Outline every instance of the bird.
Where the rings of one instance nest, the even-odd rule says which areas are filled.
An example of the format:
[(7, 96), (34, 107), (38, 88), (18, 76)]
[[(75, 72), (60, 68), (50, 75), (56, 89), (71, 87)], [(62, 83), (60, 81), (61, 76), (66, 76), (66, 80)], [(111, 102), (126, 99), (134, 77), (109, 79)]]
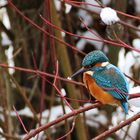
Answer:
[(72, 79), (81, 74), (83, 74), (83, 81), (85, 86), (89, 91), (92, 96), (103, 104), (107, 104), (115, 106), (121, 106), (123, 110), (127, 115), (128, 113), (128, 108), (129, 88), (129, 84), (125, 76), (118, 67), (110, 63), (108, 58), (102, 51), (98, 50), (95, 50), (86, 54), (82, 61), (82, 67), (76, 72), (71, 76), (71, 80)]

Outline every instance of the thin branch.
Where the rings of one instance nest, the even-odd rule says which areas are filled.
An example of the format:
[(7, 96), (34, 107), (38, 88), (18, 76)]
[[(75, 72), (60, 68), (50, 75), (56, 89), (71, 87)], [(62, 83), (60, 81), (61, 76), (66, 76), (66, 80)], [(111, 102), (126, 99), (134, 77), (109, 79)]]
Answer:
[[(35, 74), (38, 75), (38, 74), (44, 76), (42, 75), (47, 76), (51, 78), (53, 78), (56, 76), (53, 74), (48, 73), (38, 70), (30, 69), (19, 67), (13, 67), (6, 64), (0, 64), (0, 67), (7, 68), (16, 69), (14, 70), (23, 71), (29, 73)], [(57, 75), (57, 79), (70, 83), (78, 85), (84, 86), (84, 84), (80, 82), (72, 81), (74, 80), (69, 80), (65, 78), (58, 76)]]
[(22, 120), (17, 111), (15, 107), (13, 105), (13, 108), (17, 116), (17, 117), (23, 128), (26, 133), (29, 133), (26, 128)]
[(56, 139), (56, 140), (60, 140), (65, 138), (72, 133), (75, 127), (76, 116), (75, 116), (72, 124), (72, 128), (64, 135), (61, 137)]
[[(104, 39), (103, 38), (103, 42), (109, 44), (119, 46), (121, 47), (130, 49), (140, 53), (140, 49), (135, 48), (127, 44), (118, 38), (115, 32), (113, 33), (115, 34), (117, 41), (120, 43), (116, 43), (116, 42)], [(92, 31), (85, 23), (84, 25), (87, 30), (93, 34), (96, 34), (93, 32)], [(115, 45), (118, 44), (120, 45)]]
[(137, 80), (131, 77), (126, 74), (124, 74), (126, 77), (133, 81), (134, 81), (135, 84), (140, 85), (140, 81)]
[(55, 68), (56, 71), (54, 79), (53, 85), (56, 85), (58, 74), (59, 70), (58, 61), (57, 59), (56, 66), (56, 70)]
[(126, 47), (124, 45), (116, 42), (104, 39), (98, 35), (90, 29), (88, 28), (86, 24), (81, 20), (83, 19), (80, 19), (84, 25), (86, 29), (94, 35), (100, 39), (88, 37), (75, 34), (64, 30), (57, 26), (53, 24), (49, 21), (47, 20), (43, 17), (41, 16), (43, 15), (40, 15), (41, 19), (47, 24), (60, 31), (72, 36), (81, 38), (89, 40), (97, 41), (98, 42), (102, 42), (107, 44), (116, 45), (114, 46)]
[(70, 48), (79, 53), (83, 55), (85, 55), (85, 53), (77, 49), (75, 46), (71, 45), (70, 44), (65, 42), (61, 39), (60, 39), (53, 35), (49, 33), (34, 22), (29, 18), (24, 15), (11, 1), (12, 0), (8, 0), (8, 2), (10, 5), (10, 6), (14, 7), (12, 8), (16, 10), (15, 11), (27, 21), (39, 30), (43, 32), (45, 34), (59, 42), (65, 45), (66, 46), (70, 47)]
[(121, 20), (117, 22), (123, 25), (129, 27), (127, 28), (131, 28), (135, 30), (140, 32), (140, 28), (137, 27), (132, 25), (128, 24), (125, 22)]
[(0, 135), (7, 139), (17, 140), (21, 140), (21, 138), (14, 136), (12, 136), (6, 133), (4, 133), (0, 131)]
[[(86, 5), (92, 6), (98, 8), (105, 8), (105, 6), (101, 5), (103, 6), (100, 6), (92, 4), (85, 2), (72, 1), (66, 0), (62, 0), (65, 1), (67, 3), (72, 5), (75, 4), (74, 6), (78, 6), (79, 3), (81, 5), (81, 4)], [(131, 18), (138, 20), (140, 20), (140, 17), (128, 14), (118, 10), (115, 10), (117, 13), (126, 17)], [(98, 14), (100, 13), (95, 13)], [(78, 7), (78, 8), (79, 8), (80, 7)], [(82, 8), (83, 7), (81, 7), (81, 8)], [(85, 10), (86, 10), (86, 9), (85, 8)]]

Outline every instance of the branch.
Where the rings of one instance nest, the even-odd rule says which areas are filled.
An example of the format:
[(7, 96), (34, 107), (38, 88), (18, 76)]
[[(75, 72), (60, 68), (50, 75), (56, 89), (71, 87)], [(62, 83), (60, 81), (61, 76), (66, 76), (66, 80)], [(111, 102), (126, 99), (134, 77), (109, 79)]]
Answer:
[(28, 133), (28, 132), (22, 120), (15, 107), (13, 105), (13, 108), (19, 121), (21, 124), (25, 132)]
[(8, 0), (9, 5), (21, 16), (22, 16), (24, 20), (25, 20), (32, 25), (45, 34), (59, 42), (65, 45), (66, 46), (70, 47), (72, 49), (76, 52), (81, 53), (79, 54), (85, 55), (85, 53), (77, 49), (75, 46), (71, 45), (70, 44), (65, 42), (61, 39), (60, 39), (53, 35), (49, 33), (41, 27), (38, 25), (33, 21), (22, 13), (11, 1), (12, 0)]
[(21, 138), (20, 137), (12, 136), (6, 133), (4, 133), (0, 131), (0, 135), (6, 138), (7, 139), (17, 140), (21, 140)]
[(99, 140), (103, 139), (113, 133), (119, 130), (125, 126), (128, 125), (134, 121), (135, 121), (140, 118), (140, 111), (139, 113), (128, 119), (116, 126), (106, 131), (94, 138), (91, 140)]
[(80, 82), (72, 81), (74, 80), (69, 80), (65, 78), (58, 76), (57, 77), (53, 74), (48, 73), (38, 70), (30, 69), (19, 67), (13, 67), (6, 64), (0, 64), (0, 67), (6, 68), (10, 68), (16, 70), (25, 72), (34, 74), (39, 75), (46, 76), (47, 78), (47, 76), (51, 78), (55, 78), (55, 77), (60, 80), (70, 83), (78, 85), (84, 86), (84, 84)]
[(99, 107), (103, 104), (99, 103), (101, 102), (97, 102), (97, 103), (84, 107), (79, 109), (75, 109), (75, 110), (69, 113), (64, 115), (61, 117), (60, 117), (57, 119), (49, 123), (43, 125), (35, 129), (27, 134), (23, 139), (23, 140), (27, 140), (33, 137), (42, 131), (58, 123), (62, 121), (64, 121), (64, 120), (79, 114), (86, 111)]

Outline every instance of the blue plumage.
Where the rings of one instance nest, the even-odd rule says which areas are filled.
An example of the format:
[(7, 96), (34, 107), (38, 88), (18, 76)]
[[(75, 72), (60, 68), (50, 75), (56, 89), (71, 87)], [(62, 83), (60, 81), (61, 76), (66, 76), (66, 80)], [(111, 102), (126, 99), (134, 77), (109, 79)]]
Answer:
[(128, 96), (129, 89), (128, 82), (127, 83), (126, 79), (123, 74), (118, 68), (111, 64), (106, 65), (108, 66), (102, 67), (93, 67), (91, 70), (95, 71), (94, 72), (93, 76), (92, 76), (98, 85), (108, 92), (109, 93), (115, 98), (120, 100), (122, 105), (122, 107), (127, 114), (128, 112), (128, 102), (127, 104)]
[(110, 60), (105, 56), (105, 54), (103, 52), (99, 51), (93, 51), (89, 53), (84, 57), (84, 58), (82, 62), (82, 65), (83, 67), (88, 66), (92, 64), (92, 65), (97, 63), (98, 62), (106, 62)]
[[(98, 50), (97, 51), (93, 51), (87, 54), (84, 58), (82, 62), (82, 65), (83, 67), (71, 76), (72, 78), (81, 73), (86, 73), (90, 75), (93, 79), (93, 83), (91, 83), (87, 82), (91, 85), (93, 84), (93, 88), (90, 86), (91, 90), (90, 91), (94, 92), (94, 88), (96, 90), (97, 94), (96, 92), (93, 96), (95, 96), (99, 99), (98, 100), (101, 98), (103, 99), (107, 98), (112, 100), (106, 100), (107, 101), (109, 101), (108, 104), (113, 103), (112, 101), (114, 100), (114, 102), (116, 101), (120, 102), (118, 104), (119, 106), (121, 102), (121, 105), (126, 114), (127, 112), (128, 114), (128, 96), (129, 88), (128, 83), (123, 73), (115, 66), (109, 63), (104, 63), (106, 65), (103, 65), (103, 61), (104, 62), (108, 62), (109, 60), (106, 55), (102, 52)], [(105, 95), (103, 91), (108, 91), (106, 92), (108, 96)], [(98, 95), (98, 92), (96, 89), (97, 89), (101, 92)], [(86, 78), (85, 75), (83, 80), (86, 81)], [(110, 95), (114, 97), (115, 98), (110, 98), (110, 96)], [(100, 88), (102, 88), (103, 90), (101, 91)], [(96, 84), (96, 87), (94, 83), (94, 81)], [(97, 87), (101, 87), (99, 88), (100, 89), (96, 88)], [(102, 100), (100, 100), (104, 102), (105, 100)], [(102, 96), (103, 94), (104, 96), (104, 97)], [(85, 84), (87, 84), (86, 82)], [(96, 93), (97, 95), (95, 95)]]

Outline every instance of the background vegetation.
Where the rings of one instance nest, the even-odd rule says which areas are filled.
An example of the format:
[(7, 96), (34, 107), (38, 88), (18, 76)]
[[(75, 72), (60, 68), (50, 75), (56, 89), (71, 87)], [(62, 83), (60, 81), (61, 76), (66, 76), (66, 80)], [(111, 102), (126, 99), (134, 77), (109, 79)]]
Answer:
[[(35, 139), (44, 140), (63, 139), (72, 140), (70, 139), (83, 140), (87, 140), (92, 139), (101, 134), (110, 127), (114, 126), (114, 122), (117, 122), (116, 126), (123, 120), (119, 118), (120, 116), (125, 120), (127, 118), (120, 108), (117, 108), (109, 106), (103, 106), (99, 103), (95, 103), (95, 101), (89, 94), (85, 87), (83, 85), (81, 76), (74, 80), (82, 82), (69, 81), (67, 77), (72, 75), (77, 69), (81, 67), (81, 61), (85, 54), (93, 50), (99, 49), (103, 51), (108, 55), (110, 62), (116, 65), (121, 61), (125, 64), (125, 58), (129, 53), (133, 54), (134, 50), (137, 55), (134, 58), (135, 61), (128, 70), (132, 79), (131, 83), (132, 87), (139, 84), (140, 76), (139, 54), (140, 50), (138, 48), (134, 48), (133, 43), (134, 39), (139, 39), (138, 27), (140, 23), (139, 12), (136, 4), (134, 0), (112, 0), (105, 5), (124, 13), (123, 16), (120, 12), (119, 16), (123, 23), (118, 23), (111, 26), (106, 26), (101, 20), (98, 12), (102, 6), (106, 6), (100, 1), (95, 1), (99, 7), (89, 5), (83, 1), (67, 1), (67, 2), (56, 0), (14, 0), (8, 2), (0, 7), (0, 10), (6, 10), (10, 23), (10, 28), (7, 28), (1, 17), (0, 24), (1, 39), (0, 46), (0, 131), (1, 139), (11, 140), (14, 139), (22, 139), (26, 136), (31, 135), (31, 137), (36, 135)], [(121, 138), (117, 133), (110, 132), (110, 135), (106, 138), (118, 139), (140, 139), (139, 131), (140, 126), (138, 121), (137, 123), (138, 126), (134, 137), (133, 138), (129, 132), (131, 125), (128, 126), (123, 129)], [(8, 37), (9, 43), (4, 44), (2, 33), (5, 33)], [(69, 12), (65, 12), (67, 8), (65, 3), (68, 3), (72, 6)], [(86, 110), (79, 110), (83, 113), (79, 114), (73, 109), (78, 109), (82, 107)], [(140, 114), (136, 118), (132, 118), (127, 124), (139, 118)], [(65, 114), (71, 112), (72, 113), (70, 118), (64, 115)], [(12, 50), (12, 54), (10, 59), (7, 54)], [(60, 116), (65, 121), (57, 122)], [(121, 52), (123, 52), (124, 58), (119, 58)], [(134, 110), (131, 115), (135, 117), (136, 112)], [(137, 17), (128, 17), (127, 13)], [(43, 124), (48, 124), (48, 126), (41, 128)], [(38, 130), (31, 133), (27, 133), (32, 130)], [(49, 124), (54, 120), (57, 120), (53, 124)], [(96, 108), (87, 112), (90, 108)], [(89, 105), (90, 101), (94, 106)], [(56, 2), (60, 3), (58, 8), (58, 3), (56, 6)], [(128, 28), (128, 24), (133, 26)], [(12, 69), (8, 69), (11, 64)], [(115, 131), (119, 130), (120, 128), (113, 130)], [(85, 36), (86, 32), (89, 36)], [(40, 135), (37, 134), (41, 131)], [(84, 39), (87, 37), (90, 39)]]

